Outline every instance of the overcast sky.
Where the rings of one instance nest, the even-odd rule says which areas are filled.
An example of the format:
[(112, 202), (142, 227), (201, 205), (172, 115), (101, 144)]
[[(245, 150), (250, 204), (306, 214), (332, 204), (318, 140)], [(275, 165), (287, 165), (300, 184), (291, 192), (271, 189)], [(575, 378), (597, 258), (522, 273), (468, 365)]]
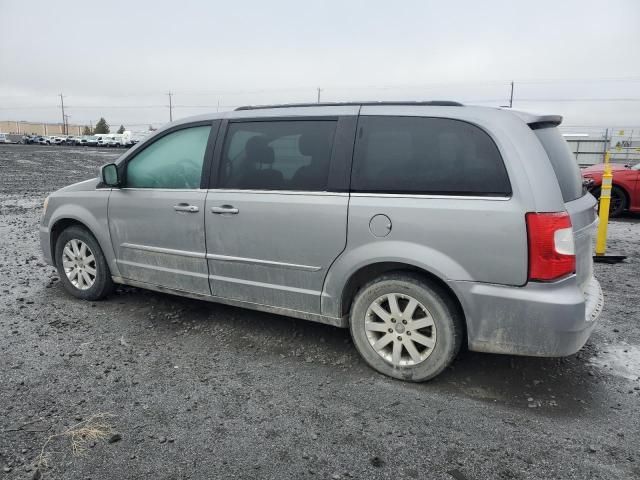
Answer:
[(167, 91), (174, 91), (174, 118), (243, 104), (315, 101), (320, 86), (322, 100), (447, 99), (495, 106), (508, 104), (510, 80), (515, 80), (514, 108), (564, 115), (566, 125), (640, 126), (640, 0), (537, 0), (533, 2), (499, 0), (345, 1), (264, 0), (206, 1), (28, 1), (0, 0), (0, 120), (60, 121), (59, 92), (64, 93), (71, 123), (85, 123), (104, 115), (111, 124), (134, 125), (169, 121)]

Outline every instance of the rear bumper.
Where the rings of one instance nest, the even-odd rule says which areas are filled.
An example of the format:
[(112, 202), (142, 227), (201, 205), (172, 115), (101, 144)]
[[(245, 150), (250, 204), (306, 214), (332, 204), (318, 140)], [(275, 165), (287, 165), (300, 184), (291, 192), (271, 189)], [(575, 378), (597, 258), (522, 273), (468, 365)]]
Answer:
[(578, 286), (575, 275), (559, 282), (549, 283), (530, 283), (523, 287), (513, 287), (467, 282), (455, 282), (466, 314), (469, 350), (494, 353), (549, 357), (555, 357), (571, 355), (581, 349), (588, 339), (594, 328), (603, 306), (602, 290), (597, 280), (592, 276), (583, 294)]

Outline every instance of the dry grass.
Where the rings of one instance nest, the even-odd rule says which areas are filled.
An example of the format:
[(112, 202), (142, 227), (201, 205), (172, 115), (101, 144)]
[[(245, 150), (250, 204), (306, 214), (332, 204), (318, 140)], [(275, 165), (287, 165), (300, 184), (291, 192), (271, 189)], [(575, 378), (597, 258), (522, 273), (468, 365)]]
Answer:
[(91, 443), (108, 437), (115, 432), (109, 420), (114, 416), (108, 413), (98, 413), (70, 427), (59, 433), (49, 436), (42, 447), (35, 466), (40, 473), (42, 478), (44, 472), (49, 466), (49, 462), (50, 454), (47, 450), (52, 441), (56, 439), (68, 439), (72, 450), (73, 455), (77, 456), (83, 454)]

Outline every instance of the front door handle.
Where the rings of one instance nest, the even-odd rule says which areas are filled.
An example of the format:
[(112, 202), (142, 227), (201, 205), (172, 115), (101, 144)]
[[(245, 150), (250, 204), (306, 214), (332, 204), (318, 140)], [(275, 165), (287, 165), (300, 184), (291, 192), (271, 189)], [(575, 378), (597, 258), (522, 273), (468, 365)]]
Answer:
[(175, 211), (182, 212), (195, 213), (199, 211), (199, 207), (194, 205), (184, 204), (180, 204), (176, 205), (173, 207)]
[(211, 207), (211, 212), (215, 214), (237, 214), (239, 213), (239, 209), (234, 207), (230, 205), (221, 205), (223, 206), (215, 207)]

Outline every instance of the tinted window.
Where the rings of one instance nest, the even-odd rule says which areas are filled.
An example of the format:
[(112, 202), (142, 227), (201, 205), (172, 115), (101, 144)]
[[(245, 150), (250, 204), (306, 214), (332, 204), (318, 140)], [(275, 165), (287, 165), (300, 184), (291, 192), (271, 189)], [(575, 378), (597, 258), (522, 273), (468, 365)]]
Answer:
[(481, 129), (468, 123), (450, 119), (411, 117), (361, 117), (352, 177), (352, 190), (367, 192), (473, 195), (509, 195), (511, 191), (507, 174), (501, 157), (493, 140)]
[(139, 153), (128, 163), (126, 173), (126, 186), (132, 188), (199, 189), (205, 151), (211, 126), (202, 126), (183, 129), (169, 134), (154, 142)]
[(335, 121), (271, 121), (230, 123), (228, 129), (222, 156), (220, 182), (220, 188), (314, 191), (326, 190), (330, 162), (336, 125)]
[(552, 127), (533, 130), (544, 148), (549, 158), (556, 175), (564, 201), (567, 202), (580, 198), (583, 194), (582, 180), (579, 167), (575, 158), (568, 145), (557, 128)]

